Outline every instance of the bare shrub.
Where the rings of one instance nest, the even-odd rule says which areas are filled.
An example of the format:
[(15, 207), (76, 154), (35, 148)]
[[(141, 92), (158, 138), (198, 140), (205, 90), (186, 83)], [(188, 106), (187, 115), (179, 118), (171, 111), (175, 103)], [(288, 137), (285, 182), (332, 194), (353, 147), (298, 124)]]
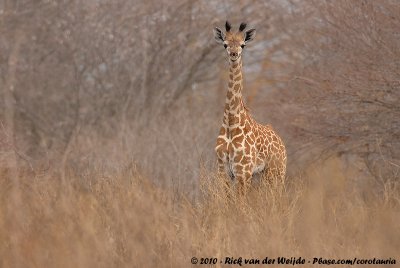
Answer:
[[(181, 0), (172, 3), (112, 1), (95, 2), (19, 1), (16, 5), (9, 1), (2, 6), (0, 32), (4, 38), (0, 42), (0, 82), (3, 86), (1, 102), (5, 104), (0, 117), (13, 137), (14, 146), (30, 159), (30, 165), (37, 167), (45, 163), (51, 167), (60, 164), (63, 171), (69, 165), (76, 167), (87, 161), (101, 162), (105, 164), (119, 162), (129, 162), (132, 157), (150, 174), (162, 181), (174, 179), (183, 181), (198, 174), (199, 160), (203, 159), (210, 168), (214, 159), (213, 147), (217, 126), (221, 116), (225, 91), (224, 77), (226, 70), (223, 51), (212, 42), (211, 28), (229, 16), (231, 20), (243, 20), (242, 16), (230, 15), (244, 13), (252, 18), (251, 24), (260, 29), (258, 39), (260, 45), (268, 38), (267, 31), (274, 32), (268, 25), (283, 9), (281, 2), (268, 4), (246, 1), (233, 7), (220, 5), (219, 0), (206, 3)], [(251, 78), (264, 54), (264, 45), (248, 49), (249, 78)], [(256, 92), (249, 83), (249, 96)], [(20, 166), (27, 163), (17, 157)], [(18, 50), (15, 45), (17, 39), (21, 40)]]
[[(273, 108), (282, 111), (278, 114), (286, 117), (290, 133), (296, 137), (293, 141), (292, 152), (298, 152), (296, 159), (309, 156), (328, 157), (336, 153), (358, 155), (364, 159), (372, 174), (379, 178), (395, 176), (399, 169), (400, 150), (399, 135), (400, 131), (399, 110), (400, 91), (399, 76), (399, 51), (400, 41), (398, 31), (400, 21), (397, 15), (400, 7), (396, 1), (351, 1), (311, 1), (298, 6), (294, 19), (300, 22), (301, 29), (297, 35), (293, 34), (291, 49), (299, 56), (287, 85), (289, 90), (275, 92), (274, 97), (284, 97), (285, 106)], [(307, 153), (316, 149), (312, 154)]]

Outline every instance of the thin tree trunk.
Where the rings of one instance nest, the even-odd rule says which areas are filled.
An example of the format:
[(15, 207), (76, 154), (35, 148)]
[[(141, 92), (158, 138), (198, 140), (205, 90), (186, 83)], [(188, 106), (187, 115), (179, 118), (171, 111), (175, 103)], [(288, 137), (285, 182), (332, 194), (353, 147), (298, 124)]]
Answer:
[[(5, 83), (4, 92), (4, 99), (5, 105), (4, 109), (5, 121), (5, 129), (7, 136), (9, 136), (11, 140), (12, 147), (15, 148), (15, 109), (16, 101), (14, 95), (14, 91), (16, 84), (16, 75), (21, 43), (23, 42), (23, 33), (18, 29), (15, 33), (14, 44), (8, 60), (8, 70)], [(6, 164), (10, 169), (15, 171), (17, 167), (17, 153), (13, 150)]]
[(20, 223), (23, 221), (24, 214), (22, 209), (15, 209), (18, 208), (22, 208), (21, 198), (20, 183), (18, 176), (18, 169), (16, 145), (15, 122), (15, 111), (16, 101), (14, 96), (14, 92), (17, 82), (17, 69), (20, 52), (20, 48), (24, 38), (23, 32), (20, 30), (16, 30), (14, 34), (14, 44), (8, 59), (8, 69), (5, 82), (4, 93), (5, 108), (4, 106), (5, 123), (4, 126), (6, 134), (9, 137), (12, 148), (11, 153), (5, 164), (8, 171), (8, 175), (11, 180), (12, 186), (11, 194), (7, 206), (7, 214), (6, 218), (10, 219), (14, 224), (9, 232), (14, 234), (12, 240), (9, 236), (9, 242), (14, 250), (12, 252), (12, 266), (17, 267), (21, 267), (21, 263), (17, 260), (20, 255), (17, 245), (21, 239)]

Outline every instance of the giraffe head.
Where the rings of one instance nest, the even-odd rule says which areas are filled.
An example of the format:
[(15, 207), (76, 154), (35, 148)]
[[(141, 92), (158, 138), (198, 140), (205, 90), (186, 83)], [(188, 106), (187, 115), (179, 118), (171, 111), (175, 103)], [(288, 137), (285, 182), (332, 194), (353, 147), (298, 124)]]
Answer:
[(247, 43), (253, 40), (255, 36), (256, 31), (255, 29), (251, 29), (244, 32), (247, 25), (246, 23), (241, 23), (237, 32), (231, 31), (231, 24), (226, 20), (225, 27), (226, 31), (225, 33), (217, 27), (214, 30), (214, 34), (215, 40), (219, 43), (223, 44), (228, 54), (230, 61), (234, 62), (240, 59), (242, 52)]

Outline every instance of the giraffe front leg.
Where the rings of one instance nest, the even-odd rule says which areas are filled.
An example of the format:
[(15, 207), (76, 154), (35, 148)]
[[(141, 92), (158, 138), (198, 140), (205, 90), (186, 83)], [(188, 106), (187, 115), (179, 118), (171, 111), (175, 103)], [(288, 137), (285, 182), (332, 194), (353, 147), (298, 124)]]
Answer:
[(218, 179), (222, 181), (221, 182), (223, 185), (224, 190), (226, 194), (228, 197), (230, 196), (231, 180), (228, 176), (225, 169), (225, 163), (222, 159), (218, 158)]
[(252, 173), (250, 172), (251, 168), (250, 166), (244, 166), (236, 164), (234, 168), (235, 174), (236, 179), (237, 177), (237, 191), (238, 195), (242, 198), (246, 196), (250, 187), (251, 183)]
[(221, 177), (225, 176), (226, 174), (225, 169), (225, 165), (223, 160), (219, 158), (218, 159), (218, 176)]
[[(217, 144), (215, 149), (218, 161), (218, 180), (222, 180), (222, 184), (223, 184), (226, 191), (228, 191), (230, 187), (230, 180), (229, 180), (226, 168), (227, 156), (227, 143), (225, 137), (226, 136), (219, 136), (217, 139)], [(220, 134), (221, 135), (227, 132), (224, 127), (221, 127)]]
[(239, 196), (240, 197), (242, 198), (246, 196), (250, 188), (251, 182), (251, 174), (246, 173), (238, 177), (238, 185), (237, 192)]

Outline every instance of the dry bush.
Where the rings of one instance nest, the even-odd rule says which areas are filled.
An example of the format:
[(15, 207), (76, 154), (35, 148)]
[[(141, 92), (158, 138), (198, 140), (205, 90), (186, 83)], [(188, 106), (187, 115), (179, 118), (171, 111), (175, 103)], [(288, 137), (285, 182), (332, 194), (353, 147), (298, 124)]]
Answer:
[[(288, 45), (297, 57), (295, 65), (288, 77), (287, 90), (278, 91), (273, 94), (274, 98), (283, 99), (283, 105), (274, 108), (280, 119), (287, 118), (286, 127), (296, 139), (290, 139), (292, 156), (297, 159), (311, 156), (326, 157), (337, 153), (358, 155), (365, 161), (370, 172), (378, 178), (394, 176), (399, 171), (400, 147), (399, 139), (400, 127), (399, 102), (400, 98), (399, 69), (399, 51), (400, 41), (398, 32), (400, 21), (397, 15), (400, 10), (400, 5), (395, 1), (334, 1), (309, 1), (297, 7), (292, 20), (300, 23), (294, 27), (299, 31), (291, 35), (292, 43)], [(274, 102), (267, 102), (274, 107)], [(268, 101), (267, 97), (261, 100)], [(310, 153), (315, 148), (316, 152)]]
[(356, 154), (365, 160), (367, 168), (379, 178), (395, 176), (399, 166), (399, 117), (398, 52), (399, 4), (395, 1), (340, 1), (333, 3), (326, 1), (244, 1), (236, 5), (221, 4), (218, 0), (207, 3), (182, 0), (169, 3), (125, 1), (67, 1), (19, 1), (7, 1), (1, 5), (0, 22), (0, 60), (1, 108), (0, 119), (13, 141), (13, 145), (24, 158), (17, 157), (18, 164), (36, 167), (46, 163), (77, 168), (87, 161), (99, 163), (129, 162), (132, 158), (156, 181), (171, 186), (171, 180), (185, 182), (190, 178), (189, 188), (194, 188), (201, 159), (210, 169), (214, 160), (213, 146), (221, 118), (226, 87), (226, 62), (224, 49), (214, 43), (210, 30), (228, 18), (236, 24), (244, 19), (257, 29), (257, 42), (247, 48), (244, 55), (245, 67), (245, 98), (259, 122), (272, 124), (284, 138), (289, 152), (289, 174), (295, 165), (303, 169), (304, 159), (335, 154)]
[(193, 204), (184, 195), (163, 190), (155, 186), (137, 172), (136, 167), (131, 165), (121, 169), (115, 175), (107, 175), (97, 168), (75, 177), (67, 174), (67, 180), (62, 182), (58, 176), (50, 173), (37, 175), (22, 174), (17, 178), (11, 179), (7, 170), (2, 170), (1, 176), (0, 225), (0, 258), (2, 267), (161, 267), (189, 267), (191, 256), (202, 257), (236, 257), (259, 258), (283, 256), (291, 256), (335, 258), (399, 258), (400, 248), (398, 226), (400, 215), (399, 184), (393, 181), (378, 196), (372, 192), (358, 191), (344, 180), (329, 181), (323, 177), (311, 179), (293, 178), (284, 185), (267, 186), (263, 185), (253, 189), (245, 200), (232, 196), (228, 200), (223, 193), (223, 183), (207, 172), (203, 174), (202, 182), (203, 196)]
[[(20, 154), (25, 156), (31, 166), (41, 166), (45, 163), (77, 167), (86, 161), (109, 163), (110, 154), (113, 160), (127, 162), (132, 158), (157, 181), (182, 180), (198, 176), (199, 160), (205, 160), (211, 167), (214, 160), (213, 146), (222, 114), (226, 86), (225, 77), (227, 70), (225, 51), (212, 40), (212, 28), (223, 23), (227, 17), (235, 24), (245, 20), (258, 29), (258, 45), (251, 46), (246, 53), (246, 70), (250, 99), (260, 87), (261, 81), (254, 89), (251, 81), (262, 78), (257, 72), (260, 63), (266, 56), (264, 50), (270, 44), (265, 41), (274, 38), (274, 51), (279, 52), (281, 41), (279, 30), (269, 26), (280, 23), (280, 14), (285, 17), (283, 1), (261, 2), (245, 1), (234, 6), (221, 5), (220, 1), (196, 2), (186, 0), (160, 3), (156, 1), (84, 1), (18, 1), (5, 1), (0, 7), (0, 34), (5, 37), (0, 40), (0, 62), (1, 106), (0, 117)], [(19, 165), (25, 165), (27, 161), (17, 158)]]

